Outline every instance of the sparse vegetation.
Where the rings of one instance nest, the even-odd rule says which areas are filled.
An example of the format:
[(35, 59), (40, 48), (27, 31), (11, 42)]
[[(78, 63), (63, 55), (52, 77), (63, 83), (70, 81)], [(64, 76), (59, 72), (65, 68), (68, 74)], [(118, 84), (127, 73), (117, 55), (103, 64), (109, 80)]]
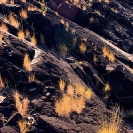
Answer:
[[(64, 92), (62, 97), (58, 100), (55, 103), (55, 111), (59, 116), (64, 117), (69, 117), (72, 111), (73, 112), (77, 112), (79, 115), (82, 111), (84, 107), (85, 109), (85, 98), (89, 99), (91, 98), (93, 94), (91, 90), (92, 89), (85, 90), (85, 87), (79, 84), (77, 84), (74, 88), (71, 84), (67, 86), (67, 90), (66, 93)], [(61, 91), (64, 90), (64, 82), (65, 81), (61, 80), (62, 84), (63, 84), (60, 89)]]
[(26, 133), (28, 129), (27, 122), (26, 124), (26, 120), (22, 119), (23, 120), (20, 120), (17, 122), (20, 130), (20, 133)]
[(14, 17), (12, 13), (10, 13), (8, 17), (9, 17), (10, 24), (16, 28), (19, 28), (19, 24), (18, 20)]
[(5, 86), (1, 76), (0, 74), (0, 89), (3, 89)]
[(0, 27), (4, 32), (8, 32), (8, 28), (5, 23), (2, 23), (0, 26)]
[(20, 30), (18, 33), (18, 37), (20, 40), (24, 40), (25, 36), (23, 30)]
[(113, 112), (109, 118), (108, 117), (104, 117), (102, 120), (102, 124), (101, 122), (102, 126), (98, 131), (97, 133), (119, 133), (121, 128), (121, 119), (119, 115), (120, 111), (119, 107), (118, 110), (117, 108), (115, 112), (114, 110), (114, 114)]
[(108, 58), (111, 62), (114, 62), (115, 60), (115, 56), (114, 52), (109, 49), (108, 47), (104, 46), (102, 50), (103, 54), (103, 56)]
[(15, 102), (15, 106), (19, 114), (21, 114), (22, 118), (23, 117), (27, 114), (29, 103), (29, 101), (27, 97), (25, 98), (22, 99), (24, 100), (20, 100), (20, 95), (16, 90), (16, 93), (15, 91), (13, 95)]
[(3, 36), (0, 32), (0, 47), (2, 44), (2, 40)]
[(64, 91), (65, 86), (66, 84), (64, 80), (60, 79), (59, 84), (60, 90), (63, 91)]
[(7, 4), (7, 0), (1, 0), (0, 3), (1, 4)]
[(84, 54), (86, 52), (87, 48), (85, 44), (83, 43), (82, 42), (79, 46), (79, 48), (80, 52)]
[(37, 45), (37, 41), (35, 35), (33, 35), (30, 40), (31, 40), (31, 45), (35, 47)]
[(60, 47), (60, 51), (61, 55), (65, 58), (65, 57), (67, 54), (68, 50), (65, 44), (61, 44)]
[(35, 81), (35, 74), (34, 73), (30, 73), (28, 77), (28, 82)]
[(24, 67), (26, 71), (31, 71), (32, 69), (30, 62), (30, 59), (28, 54), (25, 54), (24, 56), (23, 67)]
[(21, 8), (20, 15), (23, 19), (26, 19), (28, 17), (27, 12), (26, 10), (22, 9)]

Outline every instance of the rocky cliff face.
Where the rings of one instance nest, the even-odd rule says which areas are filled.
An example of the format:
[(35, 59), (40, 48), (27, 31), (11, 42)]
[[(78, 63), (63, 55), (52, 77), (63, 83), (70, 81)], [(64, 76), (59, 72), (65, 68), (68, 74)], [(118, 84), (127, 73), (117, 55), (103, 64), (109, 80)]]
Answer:
[[(68, 133), (98, 133), (98, 129), (102, 126), (101, 118), (105, 117), (109, 117), (116, 102), (123, 108), (133, 108), (133, 24), (133, 3), (131, 0), (125, 1), (113, 0), (109, 2), (100, 2), (96, 0), (88, 1), (80, 1), (74, 4), (72, 1), (47, 1), (47, 6), (41, 1), (21, 0), (23, 1), (16, 0), (13, 2), (12, 0), (7, 2), (7, 4), (3, 3), (0, 4), (0, 73), (1, 76), (0, 81), (0, 132), (5, 133), (15, 133), (20, 132), (17, 122), (23, 118), (29, 126), (28, 132), (41, 133)], [(66, 84), (74, 86), (78, 83), (84, 88), (91, 88), (93, 94), (91, 98), (87, 99), (85, 97), (85, 106), (80, 114), (72, 112), (68, 118), (60, 117), (55, 110), (55, 103), (57, 99), (61, 98), (63, 94), (67, 91), (65, 87), (64, 93), (61, 92), (59, 85), (60, 78), (64, 80)], [(19, 113), (15, 107), (15, 103), (13, 95), (16, 90), (20, 93), (20, 97), (21, 101), (27, 95), (29, 104), (28, 111), (24, 117)], [(125, 115), (121, 115), (122, 123), (120, 129), (120, 133), (131, 133), (132, 125), (132, 119), (128, 121)], [(107, 84), (109, 85), (109, 90), (104, 89)], [(28, 54), (29, 58), (25, 59), (25, 54)], [(27, 64), (24, 69), (24, 59)], [(129, 118), (133, 117), (128, 112)], [(21, 132), (24, 133), (27, 131), (22, 130)], [(22, 10), (27, 12), (22, 12)]]

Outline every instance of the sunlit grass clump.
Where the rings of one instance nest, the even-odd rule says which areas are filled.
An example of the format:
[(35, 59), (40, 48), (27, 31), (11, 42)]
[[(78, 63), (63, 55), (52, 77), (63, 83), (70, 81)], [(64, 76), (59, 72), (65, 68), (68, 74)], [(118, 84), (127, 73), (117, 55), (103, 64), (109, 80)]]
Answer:
[(114, 110), (114, 114), (113, 112), (110, 117), (106, 117), (102, 119), (102, 126), (98, 131), (97, 133), (120, 133), (121, 125), (121, 120), (119, 115), (120, 111), (118, 107), (115, 112)]
[(62, 97), (60, 99), (56, 100), (55, 105), (55, 112), (59, 115), (57, 116), (64, 117), (68, 118), (72, 112), (75, 112), (79, 114), (83, 112), (82, 111), (85, 107), (85, 99), (91, 99), (91, 98), (93, 94), (92, 90), (90, 88), (86, 90), (84, 86), (80, 84), (75, 85), (77, 86), (73, 86), (70, 84), (66, 87), (66, 91), (65, 88), (66, 83), (62, 80), (60, 80), (59, 85), (60, 89), (62, 93)]

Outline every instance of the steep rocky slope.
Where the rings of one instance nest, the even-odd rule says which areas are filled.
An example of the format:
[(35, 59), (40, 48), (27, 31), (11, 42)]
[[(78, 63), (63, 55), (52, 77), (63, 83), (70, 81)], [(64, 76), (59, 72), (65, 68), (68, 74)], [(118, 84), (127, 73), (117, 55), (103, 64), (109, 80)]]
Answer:
[[(84, 1), (79, 4), (86, 5), (86, 9), (84, 10), (70, 3), (66, 2), (63, 10), (60, 4), (55, 10), (51, 5), (51, 1), (47, 1), (47, 4), (50, 8), (43, 6), (37, 1), (27, 0), (27, 2), (23, 2), (15, 0), (14, 4), (0, 4), (0, 21), (1, 23), (0, 32), (3, 36), (0, 48), (0, 74), (5, 84), (4, 88), (0, 90), (0, 132), (5, 133), (15, 133), (19, 132), (19, 128), (17, 122), (22, 116), (17, 111), (15, 107), (13, 96), (15, 90), (18, 90), (22, 97), (27, 96), (29, 100), (29, 108), (28, 113), (26, 116), (27, 122), (31, 117), (29, 132), (42, 133), (67, 133), (65, 132), (74, 133), (96, 133), (101, 126), (101, 120), (103, 116), (109, 117), (112, 112), (112, 108), (116, 102), (125, 108), (133, 107), (133, 57), (133, 22), (132, 13), (133, 15), (132, 1), (121, 1), (113, 0), (109, 3), (103, 2), (98, 2), (95, 0), (89, 1)], [(65, 118), (59, 117), (55, 111), (55, 102), (62, 94), (59, 88), (58, 83), (61, 78), (68, 84), (70, 83), (74, 86), (77, 82), (86, 88), (90, 87), (93, 92), (91, 99), (86, 100), (86, 104), (81, 114), (72, 113), (69, 118)], [(28, 36), (23, 40), (19, 39), (17, 34), (20, 29), (24, 31), (28, 30), (37, 38), (37, 46), (31, 46), (30, 37)], [(31, 61), (32, 70), (30, 73), (23, 68), (23, 62), (25, 53), (28, 53)], [(9, 16), (10, 12), (16, 17), (19, 22), (19, 28), (15, 28), (10, 22), (5, 20), (5, 16)], [(121, 133), (131, 133), (132, 125), (127, 124), (123, 118), (121, 129), (120, 128)], [(78, 11), (71, 17), (65, 13), (71, 11), (67, 9), (70, 5)], [(111, 90), (108, 96), (106, 100), (106, 95), (103, 89), (106, 83), (109, 83)], [(28, 16), (25, 20), (20, 15), (21, 8), (27, 10)], [(110, 58), (103, 56), (104, 51), (108, 53), (112, 53), (116, 60), (109, 60)], [(28, 81), (28, 78), (31, 73), (35, 73), (35, 81)], [(80, 48), (81, 44), (85, 45), (85, 51)], [(9, 31), (5, 32), (4, 24), (8, 27)], [(47, 10), (45, 15), (44, 10)]]

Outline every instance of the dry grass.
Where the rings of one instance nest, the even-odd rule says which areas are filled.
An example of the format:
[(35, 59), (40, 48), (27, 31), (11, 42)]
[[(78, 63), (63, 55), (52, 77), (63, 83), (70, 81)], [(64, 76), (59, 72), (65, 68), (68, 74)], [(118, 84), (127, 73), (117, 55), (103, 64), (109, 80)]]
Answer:
[(60, 53), (65, 59), (65, 57), (67, 54), (68, 50), (66, 45), (65, 44), (61, 44), (60, 47)]
[(60, 79), (59, 83), (59, 87), (61, 91), (65, 91), (64, 90), (66, 84), (64, 80)]
[(115, 56), (114, 52), (109, 49), (108, 47), (104, 46), (102, 50), (103, 54), (103, 56), (108, 58), (111, 62), (114, 62), (115, 60)]
[(82, 42), (79, 46), (79, 48), (80, 52), (84, 54), (86, 52), (87, 48), (85, 44), (83, 43)]
[(34, 6), (32, 5), (31, 5), (28, 6), (28, 11), (34, 11), (38, 9)]
[(6, 24), (2, 23), (0, 26), (0, 27), (4, 32), (8, 32), (8, 26), (7, 28)]
[(86, 99), (91, 99), (91, 98), (93, 95), (93, 93), (91, 89), (89, 87), (85, 92), (84, 96), (85, 96)]
[(0, 89), (3, 89), (5, 86), (1, 76), (0, 74)]
[(20, 1), (26, 3), (26, 0), (22, 0)]
[(72, 99), (69, 95), (65, 94), (64, 94), (62, 98), (56, 101), (55, 106), (55, 112), (58, 113), (59, 116), (64, 117), (69, 117), (70, 113), (71, 113)]
[(5, 15), (4, 16), (4, 20), (2, 20), (6, 23), (9, 23), (8, 17)]
[(62, 23), (64, 26), (65, 22), (64, 18), (61, 18), (60, 23)]
[(18, 20), (14, 17), (12, 13), (10, 13), (8, 17), (11, 25), (15, 27), (15, 28), (19, 28), (19, 24)]
[(22, 119), (23, 120), (20, 120), (17, 122), (20, 130), (20, 133), (26, 133), (28, 129), (28, 127), (26, 123), (26, 120)]
[(0, 0), (0, 4), (7, 4), (7, 0)]
[(104, 91), (107, 92), (111, 91), (110, 85), (107, 83), (106, 85), (105, 83)]
[(0, 47), (2, 44), (2, 40), (3, 36), (0, 32)]
[(35, 36), (33, 35), (30, 40), (31, 40), (31, 44), (32, 46), (36, 46), (37, 45), (37, 41)]
[(30, 38), (30, 34), (29, 30), (26, 29), (25, 34), (27, 38)]
[(24, 40), (25, 36), (23, 30), (20, 30), (18, 33), (18, 37), (20, 40)]
[[(83, 108), (85, 108), (85, 98), (89, 99), (91, 98), (93, 94), (91, 90), (92, 89), (85, 90), (85, 87), (79, 84), (76, 85), (76, 87), (73, 87), (71, 84), (67, 86), (66, 94), (65, 92), (64, 92), (62, 97), (58, 100), (55, 103), (55, 112), (61, 117), (69, 117), (71, 113), (71, 112), (75, 112), (79, 114), (82, 112)], [(64, 81), (62, 87), (63, 86), (62, 89), (63, 87), (63, 91), (64, 90)]]
[(75, 90), (73, 86), (72, 85), (68, 85), (67, 88), (67, 94), (71, 96), (72, 97), (74, 97), (75, 92), (74, 94), (74, 92)]
[(25, 54), (24, 56), (23, 67), (24, 67), (26, 71), (31, 71), (32, 69), (30, 62), (31, 62), (28, 54)]
[(21, 9), (20, 14), (20, 15), (23, 19), (27, 19), (28, 15), (27, 16), (27, 11), (23, 9)]
[(105, 0), (105, 2), (109, 4), (110, 2), (110, 0)]
[(35, 81), (35, 74), (34, 73), (30, 73), (28, 77), (28, 82)]
[(96, 56), (97, 55), (94, 55), (93, 60), (93, 61), (95, 64), (98, 60)]
[(86, 10), (87, 6), (86, 8), (86, 5), (83, 5), (82, 8), (84, 10)]
[(117, 108), (115, 112), (114, 110), (114, 112), (109, 118), (105, 117), (107, 118), (103, 118), (102, 122), (102, 126), (101, 129), (99, 129), (97, 133), (119, 133), (120, 132), (121, 120), (119, 114), (120, 112), (119, 107), (118, 110)]
[(9, 2), (12, 6), (14, 4), (14, 0), (9, 0)]
[(20, 113), (23, 118), (27, 113), (28, 109), (29, 101), (27, 97), (25, 98), (22, 99), (24, 100), (20, 100), (20, 94), (16, 91), (13, 95), (15, 102), (15, 106), (18, 111), (19, 115)]

